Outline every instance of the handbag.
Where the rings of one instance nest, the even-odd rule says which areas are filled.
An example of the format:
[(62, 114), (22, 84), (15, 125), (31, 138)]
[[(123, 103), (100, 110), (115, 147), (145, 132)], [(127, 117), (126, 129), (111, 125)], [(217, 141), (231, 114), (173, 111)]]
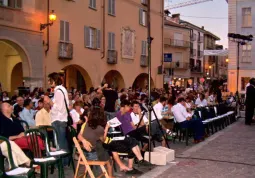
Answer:
[(69, 111), (66, 100), (64, 93), (60, 88), (59, 90), (63, 93), (64, 97), (64, 100), (66, 108), (67, 114), (68, 114), (67, 119), (67, 126), (72, 126), (73, 124), (73, 120), (69, 112)]

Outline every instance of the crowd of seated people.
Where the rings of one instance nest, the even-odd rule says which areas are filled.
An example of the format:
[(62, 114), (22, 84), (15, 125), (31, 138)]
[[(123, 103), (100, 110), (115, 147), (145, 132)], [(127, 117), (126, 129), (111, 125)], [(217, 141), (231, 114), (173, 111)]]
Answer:
[[(148, 150), (149, 134), (149, 124), (151, 127), (151, 138), (165, 147), (168, 139), (174, 137), (173, 127), (174, 121), (178, 123), (181, 128), (191, 128), (194, 132), (194, 142), (198, 143), (204, 140), (205, 136), (204, 126), (201, 119), (193, 117), (192, 110), (198, 107), (204, 107), (214, 105), (219, 102), (217, 98), (219, 98), (218, 93), (214, 91), (210, 92), (206, 91), (182, 90), (177, 91), (173, 88), (168, 90), (162, 89), (154, 89), (152, 93), (152, 101), (148, 101), (148, 89), (133, 89), (131, 88), (118, 90), (107, 84), (96, 88), (90, 88), (89, 92), (77, 90), (73, 88), (67, 92), (67, 98), (68, 110), (73, 121), (73, 128), (77, 131), (77, 136), (83, 146), (85, 155), (88, 160), (95, 160), (110, 161), (107, 165), (109, 175), (113, 176), (110, 156), (112, 156), (121, 170), (131, 174), (135, 174), (139, 171), (134, 168), (134, 160), (137, 160), (138, 164), (144, 165), (148, 164), (144, 159), (144, 153)], [(7, 93), (3, 92), (1, 104), (0, 127), (0, 135), (8, 138), (13, 146), (22, 157), (16, 159), (16, 164), (30, 164), (30, 160), (26, 156), (21, 149), (27, 149), (28, 145), (25, 139), (24, 130), (26, 127), (20, 123), (20, 120), (27, 122), (30, 128), (48, 125), (51, 126), (53, 122), (51, 111), (53, 106), (48, 100), (48, 98), (54, 98), (52, 94), (54, 90), (49, 88), (45, 93), (42, 88), (36, 88), (32, 93), (20, 95), (16, 90), (14, 96), (9, 98)], [(125, 138), (124, 140), (112, 141), (108, 138), (108, 133), (114, 131), (107, 122), (116, 117), (121, 124), (119, 128)], [(128, 153), (128, 163), (126, 166), (119, 157), (118, 153)], [(153, 110), (149, 110), (148, 102), (152, 105)], [(231, 95), (228, 100), (232, 102), (234, 99)], [(151, 124), (148, 116), (151, 111)], [(43, 142), (40, 149), (44, 149)], [(0, 145), (3, 153), (4, 148)], [(139, 142), (143, 143), (141, 148)]]

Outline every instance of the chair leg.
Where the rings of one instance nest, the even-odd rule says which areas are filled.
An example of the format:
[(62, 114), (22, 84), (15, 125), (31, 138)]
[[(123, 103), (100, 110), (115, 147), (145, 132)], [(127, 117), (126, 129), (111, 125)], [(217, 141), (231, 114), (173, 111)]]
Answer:
[(80, 155), (77, 163), (77, 164), (75, 173), (74, 178), (77, 178), (79, 170), (81, 158)]
[(41, 174), (40, 177), (43, 178), (48, 178), (48, 166), (44, 165), (42, 165), (40, 166), (41, 170)]
[(189, 129), (187, 127), (185, 132), (186, 142), (186, 146), (188, 146), (189, 134)]
[(109, 176), (104, 166), (102, 165), (100, 165), (102, 171), (104, 176), (106, 177), (104, 178), (109, 178)]

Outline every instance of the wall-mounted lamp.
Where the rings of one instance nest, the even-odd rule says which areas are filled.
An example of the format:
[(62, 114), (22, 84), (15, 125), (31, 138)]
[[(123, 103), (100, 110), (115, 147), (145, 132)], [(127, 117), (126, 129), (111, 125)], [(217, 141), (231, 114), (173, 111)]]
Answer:
[(213, 68), (211, 67), (213, 66), (209, 66), (209, 69)]
[(56, 13), (55, 15), (54, 10), (51, 10), (53, 11), (49, 14), (49, 18), (50, 22), (45, 24), (40, 24), (40, 31), (44, 30), (46, 27), (53, 25), (53, 23), (56, 19)]
[(229, 59), (226, 59), (227, 64), (229, 61)]

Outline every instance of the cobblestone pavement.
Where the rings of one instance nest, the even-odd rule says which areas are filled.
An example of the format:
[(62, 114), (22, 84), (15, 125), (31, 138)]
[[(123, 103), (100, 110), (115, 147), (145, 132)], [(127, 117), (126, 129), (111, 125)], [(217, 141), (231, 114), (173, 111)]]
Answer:
[(206, 141), (192, 147), (182, 153), (177, 153), (175, 162), (166, 166), (162, 167), (158, 167), (151, 171), (151, 172), (140, 177), (181, 178), (254, 178), (255, 176), (255, 125), (249, 126), (245, 126), (243, 119), (241, 119), (230, 126), (208, 138)]

